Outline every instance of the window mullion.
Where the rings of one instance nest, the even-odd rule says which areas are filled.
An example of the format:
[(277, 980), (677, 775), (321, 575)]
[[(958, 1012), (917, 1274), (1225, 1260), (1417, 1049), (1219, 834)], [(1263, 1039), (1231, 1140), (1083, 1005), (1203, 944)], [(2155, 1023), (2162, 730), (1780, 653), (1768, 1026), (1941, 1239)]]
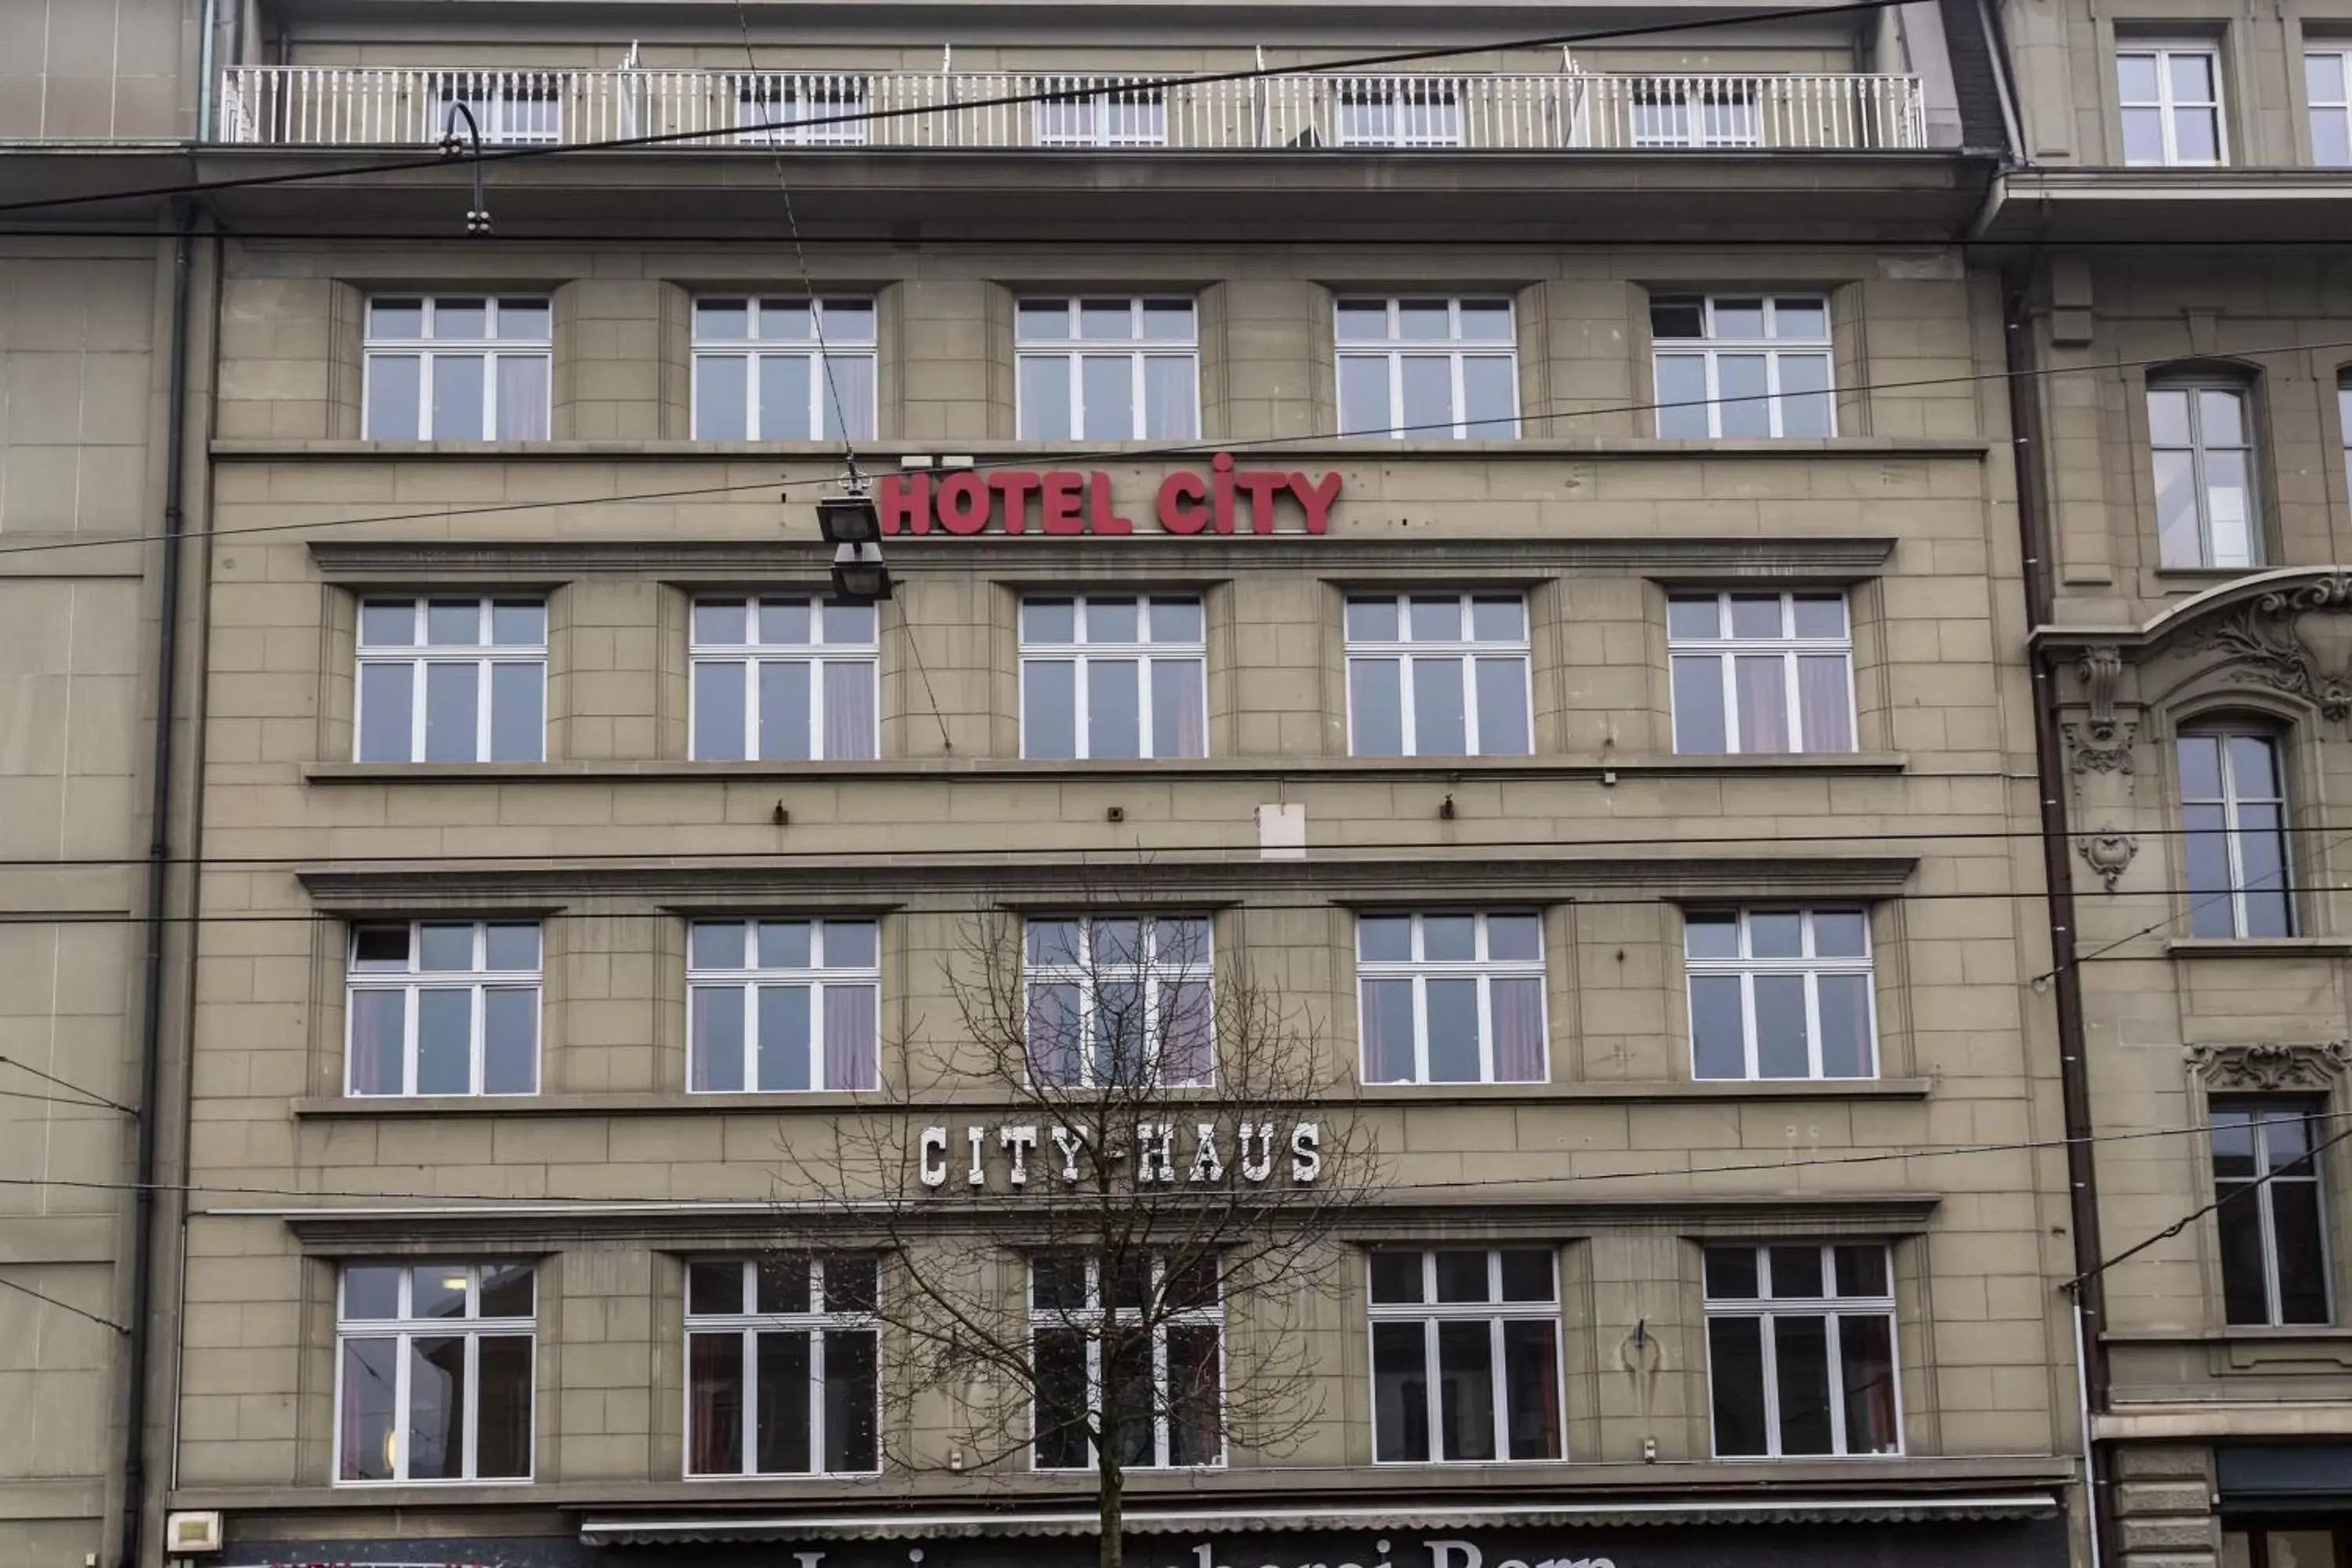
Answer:
[[(399, 1092), (404, 1096), (415, 1096), (418, 1082), (419, 1020), (422, 987), (412, 980), (402, 987), (404, 996), (402, 1081)], [(418, 939), (412, 933), (412, 942)]]
[(1759, 1313), (1760, 1357), (1763, 1386), (1767, 1457), (1780, 1458), (1783, 1450), (1777, 1370), (1777, 1318), (1768, 1308)]
[(1760, 1056), (1755, 993), (1756, 973), (1745, 968), (1738, 973), (1741, 988), (1744, 1067), (1747, 1078), (1754, 1079), (1760, 1076)]
[[(412, 1393), (410, 1373), (411, 1334), (402, 1330), (392, 1336), (394, 1348), (393, 1452), (392, 1480), (407, 1481), (410, 1469), (410, 1401)], [(400, 1287), (403, 1297), (406, 1296), (407, 1285), (404, 1279)], [(404, 1300), (403, 1311), (405, 1316), (406, 1305)]]
[[(1833, 1455), (1846, 1455), (1852, 1451), (1846, 1432), (1840, 1314), (1824, 1301), (1825, 1384)], [(1833, 1259), (1824, 1257), (1824, 1268), (1834, 1268)]]
[(809, 1363), (811, 1370), (808, 1391), (809, 1473), (815, 1475), (830, 1473), (825, 1446), (827, 1435), (824, 1429), (825, 1354), (827, 1335), (818, 1327), (813, 1323), (804, 1330), (809, 1344)]

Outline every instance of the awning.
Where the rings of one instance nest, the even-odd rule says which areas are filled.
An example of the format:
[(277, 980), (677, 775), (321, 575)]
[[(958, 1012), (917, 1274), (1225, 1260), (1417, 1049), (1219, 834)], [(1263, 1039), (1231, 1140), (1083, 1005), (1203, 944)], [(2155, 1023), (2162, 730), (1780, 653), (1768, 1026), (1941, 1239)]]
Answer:
[[(1221, 1534), (1342, 1530), (1454, 1530), (1485, 1527), (1606, 1527), (1975, 1521), (2050, 1518), (2060, 1510), (2053, 1496), (2030, 1493), (1988, 1496), (1891, 1496), (1822, 1499), (1771, 1498), (1637, 1502), (1533, 1502), (1465, 1507), (1373, 1505), (1253, 1510), (1244, 1504), (1220, 1510), (1128, 1509), (1125, 1526), (1131, 1534)], [(579, 1538), (592, 1546), (808, 1541), (877, 1541), (1093, 1535), (1098, 1518), (1094, 1509), (1052, 1509), (820, 1513), (754, 1517), (716, 1513), (698, 1517), (586, 1519)]]

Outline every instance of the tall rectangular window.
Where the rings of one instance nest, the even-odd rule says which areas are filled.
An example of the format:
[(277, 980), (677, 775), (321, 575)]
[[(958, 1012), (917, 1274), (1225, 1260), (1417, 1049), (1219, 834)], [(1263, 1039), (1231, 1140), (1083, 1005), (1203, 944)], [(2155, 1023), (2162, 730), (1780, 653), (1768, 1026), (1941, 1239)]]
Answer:
[(1021, 299), (1016, 310), (1017, 434), (1024, 440), (1192, 440), (1199, 436), (1198, 332), (1194, 300), (1181, 298), (1076, 298)]
[(1656, 295), (1650, 301), (1657, 436), (1665, 439), (1825, 437), (1834, 436), (1829, 300), (1821, 295)]
[(538, 599), (436, 598), (362, 601), (359, 616), (355, 759), (366, 762), (538, 762), (544, 757), (547, 605)]
[(1040, 1469), (1087, 1468), (1096, 1464), (1091, 1432), (1099, 1427), (1128, 1468), (1216, 1467), (1224, 1463), (1223, 1315), (1219, 1258), (1213, 1254), (1174, 1257), (1129, 1252), (1109, 1261), (1076, 1252), (1047, 1252), (1032, 1258), (1029, 1326), (1034, 1365), (1034, 1464)]
[(2161, 565), (2183, 568), (2238, 568), (2257, 565), (2258, 547), (2252, 475), (2252, 437), (2245, 388), (2233, 384), (2165, 377), (2149, 381), (2147, 398)]
[(2322, 167), (2352, 167), (2352, 49), (2330, 48), (2307, 50), (2304, 58), (2313, 162)]
[(1484, 1462), (1562, 1458), (1563, 1406), (1559, 1298), (1553, 1253), (1544, 1249), (1373, 1251), (1369, 1256), (1369, 1308), (1374, 1392), (1375, 1459), (1380, 1463)]
[(550, 437), (551, 339), (551, 302), (545, 297), (386, 296), (369, 300), (365, 334), (362, 430), (365, 439), (386, 441), (544, 441)]
[(1715, 1456), (1718, 1458), (1814, 1455), (1894, 1455), (1901, 1451), (1892, 1271), (1887, 1247), (1876, 1244), (1707, 1247), (1703, 1257)]
[(687, 1400), (687, 1475), (690, 1477), (860, 1475), (878, 1472), (879, 1336), (877, 1259), (868, 1254), (690, 1260), (686, 1278)]
[(1029, 1077), (1042, 1086), (1157, 1083), (1204, 1085), (1213, 1077), (1214, 1002), (1210, 923), (1202, 915), (1151, 915), (1030, 919), (1025, 929), (1026, 1039)]
[(535, 1296), (534, 1270), (526, 1263), (347, 1264), (339, 1277), (337, 1301), (335, 1472), (338, 1483), (527, 1480), (532, 1475)]
[(1637, 149), (1671, 148), (1760, 148), (1763, 143), (1756, 83), (1734, 79), (1697, 81), (1670, 79), (1652, 83), (1635, 78), (1631, 103), (1631, 144)]
[(2216, 165), (2226, 160), (2218, 49), (2209, 42), (2181, 44), (2136, 43), (2118, 47), (2116, 58), (2125, 163), (2132, 165)]
[(1348, 677), (1349, 754), (1357, 756), (1447, 756), (1528, 755), (1532, 750), (1527, 602), (1518, 595), (1351, 595), (1346, 603), (1344, 634)]
[(2325, 1129), (2320, 1103), (2302, 1100), (2217, 1100), (2210, 1110), (2210, 1134), (2226, 1321), (2233, 1325), (2326, 1324), (2332, 1321), (2318, 1151)]
[(1452, 148), (1465, 145), (1461, 102), (1463, 79), (1450, 77), (1406, 75), (1343, 78), (1338, 89), (1336, 128), (1339, 145), (1352, 148)]
[(806, 597), (698, 599), (692, 620), (692, 757), (698, 761), (829, 761), (873, 759), (877, 753), (878, 620), (874, 605), (836, 604)]
[(2191, 936), (2202, 938), (2257, 939), (2294, 935), (2285, 820), (2286, 804), (2278, 739), (2259, 731), (2221, 730), (2183, 734), (2176, 740)]
[(353, 1096), (529, 1095), (537, 1092), (541, 970), (541, 929), (533, 922), (418, 921), (355, 923), (352, 930), (347, 984), (347, 1093)]
[(866, 144), (871, 121), (865, 118), (869, 88), (866, 78), (851, 75), (763, 75), (737, 78), (738, 141), (757, 145), (855, 146)]
[(693, 310), (693, 438), (705, 441), (862, 441), (873, 438), (876, 426), (877, 326), (874, 300), (866, 298), (709, 297), (696, 299)]
[(1667, 619), (1675, 750), (1679, 753), (1847, 752), (1855, 749), (1852, 647), (1845, 596), (1834, 592), (1673, 594), (1668, 598)]
[(878, 1088), (878, 927), (872, 921), (841, 920), (697, 921), (688, 932), (689, 1088), (698, 1092), (859, 1091)]
[(485, 145), (552, 145), (562, 141), (562, 103), (569, 72), (505, 71), (463, 71), (443, 76), (440, 95), (442, 112), (438, 129), (466, 140), (468, 129), (463, 117), (452, 117), (452, 106), (465, 105)]
[(1342, 298), (1336, 305), (1340, 434), (1423, 440), (1450, 438), (1507, 439), (1517, 436), (1517, 380), (1513, 306), (1504, 298)]
[(1036, 144), (1049, 148), (1143, 148), (1166, 146), (1168, 141), (1165, 89), (1159, 87), (1129, 87), (1082, 79), (1049, 77), (1038, 80), (1036, 91), (1066, 95), (1045, 99), (1036, 105)]
[(1873, 973), (1866, 912), (1860, 910), (1759, 910), (1691, 911), (1685, 914), (1685, 959), (1692, 1031), (1694, 1078), (1704, 1079), (1858, 1079), (1876, 1077)]
[(1424, 914), (1365, 914), (1358, 923), (1362, 1076), (1366, 1083), (1541, 1082), (1549, 1076), (1540, 917), (1533, 912), (1434, 912)]
[(1205, 634), (1202, 604), (1196, 596), (1149, 596), (1030, 597), (1020, 607), (1022, 755), (1032, 758), (1108, 759), (1205, 757)]

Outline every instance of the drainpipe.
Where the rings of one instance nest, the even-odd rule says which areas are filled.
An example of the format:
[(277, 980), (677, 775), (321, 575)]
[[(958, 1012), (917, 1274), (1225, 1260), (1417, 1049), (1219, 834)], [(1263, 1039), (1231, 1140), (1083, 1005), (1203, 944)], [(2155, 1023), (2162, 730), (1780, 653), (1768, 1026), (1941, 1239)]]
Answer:
[(151, 831), (144, 893), (145, 934), (132, 1227), (127, 1404), (125, 1411), (121, 1568), (139, 1568), (146, 1475), (145, 1457), (152, 1293), (159, 1077), (167, 923), (164, 910), (170, 865), (182, 539), (184, 531), (185, 412), (193, 237), (191, 208), (177, 203), (167, 387), (165, 480), (155, 724), (151, 765)]
[[(2030, 651), (2042, 848), (2056, 1018), (2061, 1053), (2061, 1086), (2074, 1271), (2081, 1281), (2071, 1289), (2077, 1323), (2078, 1384), (2084, 1425), (2085, 1485), (2093, 1563), (2113, 1560), (2114, 1521), (2106, 1456), (2090, 1438), (2090, 1421), (2109, 1405), (2109, 1374), (2104, 1349), (2104, 1281), (2096, 1271), (2102, 1258), (2090, 1093), (2076, 936), (2063, 763), (2057, 721), (2058, 670), (2055, 659), (2045, 650)], [(2041, 455), (2042, 434), (2028, 334), (2027, 273), (2021, 268), (2004, 279), (2004, 342), (2016, 489), (2029, 626), (2050, 625), (2054, 605), (2051, 532)]]

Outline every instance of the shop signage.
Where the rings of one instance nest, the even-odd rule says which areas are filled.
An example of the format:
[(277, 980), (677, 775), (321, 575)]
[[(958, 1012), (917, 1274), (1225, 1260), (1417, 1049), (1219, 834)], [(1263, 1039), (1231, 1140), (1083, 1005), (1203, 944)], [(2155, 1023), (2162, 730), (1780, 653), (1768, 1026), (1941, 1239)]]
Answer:
[[(1134, 1179), (1139, 1184), (1206, 1184), (1224, 1182), (1229, 1170), (1250, 1185), (1273, 1180), (1280, 1155), (1287, 1155), (1286, 1177), (1294, 1184), (1311, 1184), (1322, 1169), (1319, 1123), (1293, 1124), (1279, 1149), (1276, 1123), (1244, 1121), (1229, 1129), (1201, 1121), (1185, 1130), (1172, 1123), (1143, 1123), (1136, 1127), (1131, 1150), (1111, 1150), (1111, 1158), (1135, 1162)], [(992, 1170), (1001, 1172), (1007, 1185), (1025, 1188), (1034, 1173), (1041, 1184), (1076, 1185), (1081, 1179), (1080, 1161), (1088, 1155), (1091, 1139), (1085, 1128), (1021, 1124), (999, 1126), (970, 1125), (953, 1134), (944, 1124), (924, 1128), (919, 1137), (919, 1177), (923, 1185), (936, 1190), (950, 1184), (951, 1165), (962, 1169), (962, 1186), (987, 1187)], [(1474, 1563), (1435, 1568), (1480, 1568)]]
[[(884, 535), (943, 533), (966, 536), (985, 533), (1121, 536), (1138, 532), (1138, 521), (1120, 512), (1112, 497), (1111, 476), (1106, 471), (989, 469), (884, 474), (877, 484), (877, 501)], [(1181, 535), (1273, 534), (1284, 511), (1297, 511), (1307, 534), (1324, 535), (1343, 479), (1335, 470), (1312, 479), (1305, 472), (1237, 468), (1231, 454), (1214, 455), (1208, 469), (1169, 472), (1156, 492), (1150, 521), (1161, 532)]]

